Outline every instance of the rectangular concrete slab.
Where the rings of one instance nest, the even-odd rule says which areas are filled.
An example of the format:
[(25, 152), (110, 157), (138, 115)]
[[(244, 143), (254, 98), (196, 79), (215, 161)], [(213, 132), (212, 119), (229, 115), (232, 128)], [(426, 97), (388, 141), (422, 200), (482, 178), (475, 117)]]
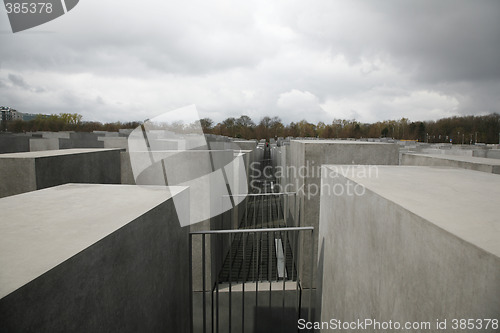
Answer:
[(30, 142), (31, 137), (27, 136), (22, 136), (0, 133), (0, 154), (9, 153), (26, 152), (30, 151), (30, 145), (29, 140)]
[(401, 165), (430, 166), (445, 166), (479, 171), (497, 174), (500, 174), (500, 160), (492, 158), (487, 158), (467, 156), (438, 155), (426, 154), (415, 154), (403, 153), (401, 160)]
[[(177, 187), (164, 188), (156, 187), (96, 185), (85, 184), (70, 184), (6, 198), (0, 199), (0, 209), (2, 216), (0, 223), (0, 283), (0, 298), (1, 298), (90, 246), (183, 190)], [(28, 203), (31, 209), (24, 209)]]
[(0, 155), (0, 197), (4, 197), (67, 183), (89, 183), (120, 184), (120, 149), (69, 149), (67, 150), (58, 150), (27, 152)]
[(0, 210), (3, 216), (0, 223), (0, 322), (10, 332), (25, 331), (31, 327), (36, 327), (36, 332), (77, 331), (164, 331), (172, 327), (182, 330), (187, 329), (188, 317), (188, 283), (177, 277), (188, 274), (188, 228), (180, 228), (172, 198), (182, 196), (184, 200), (189, 200), (187, 188), (183, 187), (150, 187), (127, 185), (69, 184), (0, 199)]
[[(319, 224), (320, 192), (320, 183), (321, 165), (326, 164), (383, 165), (399, 165), (399, 149), (397, 144), (387, 143), (338, 140), (292, 140), (287, 153), (290, 157), (290, 164), (286, 173), (288, 184), (281, 184), (284, 192), (297, 192), (298, 205), (301, 211), (299, 226), (311, 226), (317, 229)], [(302, 247), (304, 253), (310, 253), (310, 245), (316, 252), (317, 246), (317, 237), (314, 244), (304, 243)], [(303, 262), (306, 257), (302, 255), (302, 261), (298, 264), (305, 266), (301, 271), (308, 276), (309, 272), (308, 265)], [(306, 287), (308, 282), (304, 279)]]
[(30, 151), (37, 151), (54, 150), (58, 150), (59, 148), (59, 142), (58, 138), (43, 138), (41, 139), (30, 139)]
[(382, 321), (415, 322), (430, 321), (433, 325), (431, 331), (438, 331), (435, 325), (437, 319), (448, 321), (448, 332), (457, 331), (450, 328), (452, 318), (497, 318), (500, 311), (500, 207), (496, 201), (500, 196), (500, 177), (491, 174), (454, 168), (406, 166), (377, 166), (376, 170), (363, 166), (325, 166), (323, 170), (318, 251), (319, 255), (318, 265), (322, 320), (329, 320), (333, 314), (342, 321), (370, 318)]
[[(414, 167), (394, 167), (378, 166), (365, 173), (368, 168), (361, 166), (344, 166), (343, 176), (423, 218), (442, 229), (500, 258), (500, 206), (494, 198), (500, 198), (500, 178), (492, 175), (457, 169), (433, 167), (426, 168)], [(336, 167), (332, 166), (330, 170), (340, 170), (342, 166)]]

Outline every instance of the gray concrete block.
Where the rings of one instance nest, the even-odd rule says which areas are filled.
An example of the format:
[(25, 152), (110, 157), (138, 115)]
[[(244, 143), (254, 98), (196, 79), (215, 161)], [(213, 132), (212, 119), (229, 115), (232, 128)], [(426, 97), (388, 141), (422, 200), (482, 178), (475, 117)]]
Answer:
[(119, 132), (100, 131), (99, 131), (94, 131), (92, 132), (100, 137), (119, 137)]
[(423, 154), (434, 154), (443, 155), (464, 156), (468, 156), (472, 157), (474, 152), (474, 150), (470, 149), (456, 149), (444, 148), (446, 149), (440, 148), (442, 149), (436, 148), (426, 148), (421, 150), (422, 155)]
[(406, 153), (402, 154), (401, 165), (428, 166), (442, 166), (466, 169), (485, 172), (489, 173), (500, 174), (500, 161), (497, 159), (491, 159), (478, 157), (458, 156), (438, 155), (412, 154)]
[(500, 149), (489, 149), (491, 150), (487, 150), (486, 157), (489, 158), (500, 159)]
[(156, 151), (173, 150), (177, 150), (179, 149), (184, 150), (186, 145), (185, 140), (163, 139), (154, 139), (156, 140), (152, 140), (151, 145), (152, 145), (151, 149)]
[(114, 137), (110, 136), (106, 136), (104, 137), (100, 137), (99, 136), (98, 141), (102, 141), (104, 144), (104, 148), (115, 148), (128, 149), (128, 145), (127, 138), (123, 137), (117, 137), (119, 136)]
[(70, 150), (58, 150), (8, 154), (0, 154), (0, 197), (8, 196), (67, 183), (88, 183), (119, 184), (121, 180), (120, 155), (120, 149), (74, 149)]
[[(379, 166), (377, 173), (368, 178), (363, 166), (354, 167), (353, 172), (340, 172), (333, 166), (324, 166), (324, 172), (331, 175), (322, 178), (323, 191), (321, 196), (319, 258), (318, 264), (322, 279), (320, 285), (322, 298), (321, 320), (329, 320), (333, 317), (343, 321), (371, 318), (380, 321), (414, 322), (430, 321), (433, 326), (430, 331), (441, 331), (435, 327), (436, 319), (447, 320), (447, 332), (457, 332), (451, 328), (451, 319), (474, 319), (497, 318), (500, 311), (500, 226), (500, 207), (494, 199), (500, 197), (500, 178), (494, 175), (466, 170), (434, 167)], [(350, 182), (352, 188), (359, 185), (358, 191), (361, 195), (336, 194), (326, 188), (346, 188)]]
[(119, 135), (121, 136), (128, 137), (133, 130), (134, 129), (119, 129)]
[(235, 145), (241, 149), (242, 150), (249, 150), (253, 151), (257, 146), (257, 142), (252, 140), (250, 141), (238, 140), (232, 141), (234, 145)]
[(35, 132), (42, 134), (42, 137), (45, 138), (49, 139), (56, 138), (64, 138), (69, 139), (70, 137), (70, 133), (73, 133), (71, 132)]
[(57, 138), (43, 138), (41, 139), (31, 139), (29, 140), (30, 146), (30, 151), (37, 151), (54, 150), (58, 150), (59, 148), (59, 139)]
[(25, 152), (30, 151), (30, 136), (18, 136), (7, 134), (2, 133), (0, 136), (0, 154), (10, 153)]
[(120, 154), (120, 158), (121, 184), (125, 184), (134, 185), (136, 184), (135, 181), (132, 169), (130, 158), (130, 154), (127, 152), (121, 152)]
[(63, 138), (59, 138), (60, 149), (84, 148), (104, 148), (104, 141), (98, 141), (98, 135), (94, 133), (80, 132), (70, 132), (70, 139)]
[[(220, 169), (225, 167), (235, 159), (233, 150), (217, 151), (199, 150), (175, 151), (131, 152), (122, 156), (133, 160), (135, 164), (131, 164), (139, 170), (144, 167), (141, 173), (135, 175), (131, 172), (133, 168), (128, 169), (128, 163), (123, 170), (124, 179), (129, 179), (130, 175), (135, 183), (143, 185), (174, 185), (189, 186), (191, 200), (187, 206), (192, 213), (190, 230), (208, 230), (221, 228), (222, 214), (212, 214), (220, 209), (222, 204), (230, 204), (230, 199), (225, 196), (221, 198), (221, 194), (227, 194), (227, 185), (237, 183), (229, 178), (233, 176), (228, 172), (225, 180)], [(200, 238), (195, 238), (193, 244), (193, 265), (195, 274), (193, 281), (195, 290), (201, 289), (201, 253)], [(207, 257), (207, 286), (211, 286), (216, 276), (214, 263)], [(208, 252), (217, 245), (207, 239), (206, 248)], [(224, 217), (227, 229), (233, 227), (226, 223), (231, 220), (229, 212)], [(156, 161), (153, 165), (149, 163), (152, 157)]]
[[(292, 140), (289, 150), (290, 158), (290, 172), (288, 172), (289, 182), (283, 189), (286, 193), (296, 191), (298, 203), (301, 212), (298, 226), (313, 226), (316, 230), (319, 226), (320, 194), (320, 185), (321, 165), (326, 164), (375, 165), (399, 165), (399, 159), (398, 144), (365, 142), (330, 140)], [(314, 244), (307, 242), (302, 242), (303, 253), (310, 253), (310, 248), (317, 249), (317, 233)], [(309, 265), (305, 264), (303, 255), (299, 265), (305, 276), (309, 275)]]
[(2, 331), (15, 332), (187, 332), (189, 328), (188, 241), (188, 229), (180, 227), (172, 198), (181, 196), (183, 200), (188, 200), (188, 192), (182, 187), (171, 188), (145, 187), (122, 185), (101, 185), (71, 184), (0, 199), (0, 209), (3, 215), (0, 221), (0, 317)]
[(487, 158), (500, 159), (500, 149), (484, 149), (482, 150), (474, 151), (473, 154), (474, 157), (482, 157)]

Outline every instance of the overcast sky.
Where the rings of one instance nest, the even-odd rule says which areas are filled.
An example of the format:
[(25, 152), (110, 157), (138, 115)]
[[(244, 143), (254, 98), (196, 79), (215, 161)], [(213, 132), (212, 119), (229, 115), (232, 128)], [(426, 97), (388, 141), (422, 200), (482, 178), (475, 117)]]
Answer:
[(12, 34), (5, 9), (0, 8), (0, 105), (10, 106), (22, 112), (37, 113), (80, 112), (85, 120), (110, 121), (142, 120), (190, 104), (195, 104), (203, 117), (209, 117), (217, 121), (246, 114), (257, 122), (263, 115), (278, 116), (286, 123), (303, 120), (330, 123), (334, 118), (353, 119), (364, 122), (392, 119), (432, 120), (455, 115), (479, 115), (500, 111), (500, 1), (453, 0), (405, 1), (296, 1), (292, 0), (238, 1), (173, 1), (159, 0), (127, 1), (81, 0), (73, 10), (53, 21), (26, 31)]

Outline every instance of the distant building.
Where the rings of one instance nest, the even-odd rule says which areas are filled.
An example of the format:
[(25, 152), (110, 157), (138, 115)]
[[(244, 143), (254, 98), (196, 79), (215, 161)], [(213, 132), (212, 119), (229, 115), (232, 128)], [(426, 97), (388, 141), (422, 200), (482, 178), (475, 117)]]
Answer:
[(2, 106), (0, 106), (1, 120), (2, 125), (2, 129), (5, 131), (6, 128), (5, 127), (6, 122), (11, 120), (12, 115), (11, 112), (11, 108)]
[(1, 117), (1, 121), (16, 121), (14, 120), (29, 121), (35, 119), (35, 117), (39, 114), (23, 113), (9, 107), (1, 106), (0, 107)]
[(35, 119), (38, 114), (26, 113), (22, 113), (22, 120), (25, 121), (30, 121)]
[(11, 119), (9, 120), (23, 120), (23, 113), (16, 111), (18, 110), (11, 109), (10, 113), (11, 115)]

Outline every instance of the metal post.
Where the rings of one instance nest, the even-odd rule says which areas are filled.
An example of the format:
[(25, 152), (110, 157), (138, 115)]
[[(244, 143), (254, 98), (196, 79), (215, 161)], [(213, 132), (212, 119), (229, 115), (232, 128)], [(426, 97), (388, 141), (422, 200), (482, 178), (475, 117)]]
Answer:
[(287, 227), (288, 225), (288, 203), (289, 202), (285, 201), (284, 210), (284, 226)]
[(291, 204), (293, 199), (293, 211), (294, 215), (292, 218), (292, 222), (293, 222), (292, 226), (294, 227), (298, 227), (299, 225), (298, 214), (299, 206), (297, 202), (297, 195), (298, 194), (294, 193), (292, 198), (292, 195), (288, 195), (287, 198), (287, 199), (289, 210), (290, 215), (292, 212)]
[[(297, 320), (298, 319), (300, 319), (300, 304), (299, 285), (299, 277), (297, 273), (296, 280), (296, 312), (298, 316)], [(298, 237), (297, 238), (298, 234), (299, 233), (294, 231), (294, 244), (295, 242), (295, 241)], [(297, 248), (294, 248), (296, 254), (298, 257), (298, 252)], [(293, 262), (295, 262), (296, 259), (298, 263), (298, 260), (299, 259), (293, 258)]]
[(214, 316), (214, 288), (212, 288), (211, 291), (211, 333), (214, 333), (214, 327), (215, 323)]
[(216, 332), (219, 332), (219, 281), (217, 276), (216, 287)]
[(279, 222), (280, 218), (281, 202), (281, 194), (278, 194), (277, 201), (277, 219)]
[(261, 228), (264, 228), (264, 203), (263, 198), (264, 200), (264, 195), (261, 195)]
[(203, 273), (202, 280), (202, 285), (203, 305), (203, 332), (206, 333), (206, 295), (205, 291), (206, 285), (206, 271), (205, 260), (206, 256), (205, 251), (205, 234), (203, 234), (202, 237), (202, 275)]
[(230, 266), (229, 273), (229, 317), (228, 323), (229, 327), (229, 333), (231, 332), (232, 307), (231, 303), (232, 299), (232, 234), (229, 234), (229, 256), (230, 262), (229, 261)]
[(246, 198), (245, 199), (245, 225), (244, 223), (246, 229), (247, 226), (248, 228), (248, 205), (249, 197)]
[(194, 314), (193, 313), (193, 290), (192, 263), (192, 234), (190, 234), (189, 237), (189, 289), (190, 293), (189, 296), (190, 316), (190, 332), (193, 333), (194, 330), (193, 325)]
[(288, 276), (286, 268), (287, 252), (286, 248), (287, 248), (286, 244), (287, 240), (287, 231), (283, 231), (284, 238), (284, 242), (282, 241), (283, 250), (284, 254), (284, 258), (283, 267), (284, 265), (283, 274), (283, 285), (282, 314), (282, 319), (284, 322), (285, 316), (285, 293), (286, 279)]
[[(271, 233), (267, 232), (267, 236), (268, 258), (268, 270), (269, 290), (269, 310), (271, 310), (272, 304), (272, 280), (271, 276), (272, 272), (272, 255), (271, 251), (272, 247), (270, 234)], [(274, 236), (274, 231), (273, 234)]]
[[(234, 228), (238, 228), (239, 226), (238, 221), (239, 223), (238, 218), (239, 214), (238, 213), (238, 205), (236, 204), (237, 200), (237, 197), (232, 196), (233, 200), (235, 203), (233, 209), (233, 213), (231, 216), (231, 229)], [(231, 197), (230, 198), (231, 200)]]
[[(259, 264), (258, 259), (259, 261), (259, 245), (257, 241), (256, 255), (256, 259), (257, 263), (256, 262), (257, 268), (257, 275), (255, 275), (255, 284), (256, 282), (255, 288), (256, 292), (255, 296), (256, 302), (256, 310), (258, 306), (258, 278), (259, 270), (258, 268)], [(256, 234), (255, 235), (256, 240), (258, 236), (257, 234)], [(256, 322), (256, 318), (257, 319), (255, 316), (254, 322)], [(259, 234), (260, 236), (260, 233)]]
[(268, 221), (266, 225), (266, 227), (270, 227), (269, 226), (272, 221), (272, 213), (271, 211), (272, 207), (271, 202), (272, 204), (272, 195), (267, 197), (266, 198), (268, 202)]
[(256, 196), (254, 196), (253, 205), (253, 228), (256, 228), (256, 204), (255, 206), (256, 200)]
[[(245, 288), (246, 278), (244, 277), (242, 277), (242, 321), (242, 333), (244, 333), (245, 328), (244, 323), (245, 313), (244, 304), (245, 304), (244, 300), (245, 292)], [(243, 270), (244, 272), (245, 266), (245, 242), (244, 238), (245, 234), (242, 235), (243, 247), (242, 251), (243, 257), (242, 262)]]
[(314, 233), (314, 229), (312, 229), (311, 232), (311, 259), (310, 270), (311, 268), (310, 277), (310, 281), (309, 300), (309, 307), (308, 320), (312, 322), (313, 320), (311, 316), (312, 314), (312, 299), (313, 281), (313, 277), (314, 257), (314, 245), (313, 247), (314, 241), (314, 236), (313, 238)]
[(292, 232), (292, 242), (291, 246), (292, 264), (292, 276), (291, 280), (293, 281), (296, 267), (296, 257), (297, 253), (296, 244), (296, 235), (298, 235), (294, 232)]

